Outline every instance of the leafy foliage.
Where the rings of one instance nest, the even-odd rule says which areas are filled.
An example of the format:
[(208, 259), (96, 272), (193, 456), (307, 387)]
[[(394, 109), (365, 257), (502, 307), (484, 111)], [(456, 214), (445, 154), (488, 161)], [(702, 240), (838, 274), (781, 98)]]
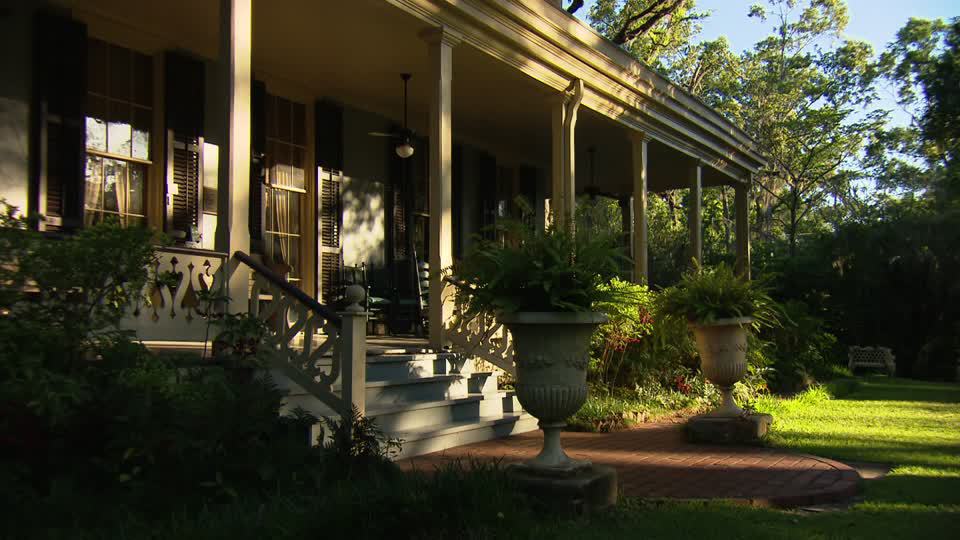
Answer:
[(746, 280), (737, 276), (729, 266), (721, 264), (711, 268), (706, 268), (697, 264), (693, 270), (684, 273), (679, 283), (664, 290), (658, 297), (659, 306), (663, 314), (696, 323), (708, 323), (721, 319), (729, 318), (752, 317), (759, 326), (769, 326), (778, 322), (776, 306), (764, 289), (757, 281)]
[(366, 417), (354, 406), (350, 418), (335, 418), (325, 417), (321, 418), (323, 429), (319, 437), (327, 453), (327, 457), (345, 470), (366, 473), (371, 469), (390, 461), (399, 454), (403, 441), (386, 436), (377, 426), (374, 420)]
[(258, 317), (250, 313), (227, 313), (212, 321), (220, 329), (214, 342), (214, 359), (231, 368), (262, 368), (270, 366), (277, 353), (271, 345), (269, 328), (266, 323)]
[(594, 334), (592, 346), (594, 352), (588, 375), (596, 384), (612, 388), (629, 372), (630, 367), (628, 358), (635, 350), (638, 344), (649, 335), (652, 328), (653, 295), (646, 287), (614, 278), (607, 287), (617, 292), (618, 301), (599, 302), (596, 308), (607, 316), (607, 322), (603, 323)]
[(624, 256), (615, 236), (599, 234), (595, 235), (577, 234), (562, 228), (552, 227), (543, 232), (538, 232), (526, 224), (518, 221), (508, 221), (497, 225), (507, 240), (478, 240), (461, 263), (447, 272), (453, 274), (450, 280), (465, 298), (465, 315), (472, 316), (488, 313), (541, 312), (557, 311), (572, 312), (594, 310), (598, 303), (615, 300), (623, 292), (604, 286), (620, 272)]

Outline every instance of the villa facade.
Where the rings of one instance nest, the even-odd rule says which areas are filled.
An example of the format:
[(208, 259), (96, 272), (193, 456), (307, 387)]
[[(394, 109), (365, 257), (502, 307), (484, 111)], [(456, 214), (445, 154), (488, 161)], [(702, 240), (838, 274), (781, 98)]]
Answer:
[[(484, 378), (447, 369), (444, 347), (470, 342), (459, 338), (437, 269), (449, 267), (488, 224), (519, 212), (513, 201), (520, 195), (532, 203), (537, 224), (571, 220), (579, 193), (601, 193), (619, 199), (634, 264), (632, 278), (642, 282), (648, 274), (646, 212), (647, 192), (688, 188), (691, 255), (700, 254), (700, 204), (702, 189), (729, 185), (735, 189), (737, 263), (742, 272), (749, 272), (748, 200), (751, 176), (765, 164), (747, 135), (696, 98), (639, 63), (550, 0), (171, 0), (160, 2), (104, 0), (23, 0), (0, 12), (0, 40), (6, 53), (0, 85), (0, 194), (11, 204), (46, 217), (39, 227), (65, 233), (108, 218), (167, 232), (174, 245), (161, 251), (161, 265), (185, 276), (177, 287), (147, 291), (153, 301), (130, 316), (144, 340), (194, 342), (204, 338), (196, 322), (198, 290), (221, 284), (233, 300), (228, 309), (241, 311), (256, 303), (262, 291), (250, 287), (258, 270), (232, 254), (240, 252), (300, 292), (268, 294), (327, 308), (343, 304), (345, 284), (363, 284), (370, 298), (362, 305), (378, 315), (364, 328), (370, 333), (425, 334), (434, 353), (430, 359), (406, 350), (407, 357), (377, 360), (350, 374), (354, 381), (328, 381), (326, 389), (351, 403), (359, 392), (395, 431), (431, 428), (436, 436), (423, 450), (473, 439), (450, 427), (464, 422), (464, 405), (472, 406), (479, 420), (515, 410), (512, 396), (493, 396), (503, 404), (497, 411), (483, 397), (497, 391)], [(427, 368), (426, 382), (400, 400), (385, 390), (406, 369), (441, 361), (444, 369)], [(292, 334), (320, 334), (322, 324), (304, 327), (305, 314)], [(319, 347), (313, 357), (339, 353)]]

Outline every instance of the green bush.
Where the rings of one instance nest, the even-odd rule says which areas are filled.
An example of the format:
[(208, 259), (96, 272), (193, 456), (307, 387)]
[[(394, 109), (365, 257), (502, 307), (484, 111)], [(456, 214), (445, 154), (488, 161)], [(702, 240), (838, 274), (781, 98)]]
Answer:
[[(0, 314), (0, 480), (4, 485), (0, 506), (20, 519), (3, 523), (4, 528), (99, 527), (127, 512), (147, 519), (186, 507), (264, 499), (278, 493), (314, 495), (360, 467), (375, 468), (385, 475), (394, 470), (382, 448), (395, 448), (367, 419), (354, 419), (348, 432), (336, 438), (337, 448), (311, 447), (308, 434), (316, 419), (300, 411), (286, 418), (279, 415), (283, 394), (267, 376), (253, 376), (265, 339), (262, 324), (245, 317), (225, 319), (220, 359), (234, 360), (186, 370), (152, 354), (117, 326), (145, 284), (148, 263), (153, 260), (152, 234), (143, 229), (98, 225), (56, 240), (32, 231), (8, 212), (0, 228)], [(239, 367), (247, 376), (235, 376)]]
[(454, 274), (450, 280), (462, 294), (466, 316), (522, 312), (570, 312), (594, 310), (599, 303), (615, 301), (618, 291), (605, 286), (619, 274), (624, 257), (616, 236), (575, 234), (563, 228), (552, 227), (541, 233), (522, 221), (506, 221), (498, 224), (498, 238), (494, 240), (479, 239), (460, 264), (446, 272)]
[(607, 315), (608, 320), (599, 326), (592, 339), (591, 362), (588, 375), (590, 381), (596, 385), (611, 388), (618, 384), (630, 383), (638, 347), (650, 334), (653, 327), (653, 294), (645, 287), (616, 278), (603, 287), (610, 288), (616, 300), (608, 300), (597, 303), (596, 309)]
[(713, 267), (703, 267), (697, 264), (694, 269), (684, 273), (679, 283), (663, 290), (658, 297), (659, 311), (664, 316), (673, 317), (695, 323), (708, 323), (721, 319), (747, 317), (753, 318), (757, 326), (770, 326), (777, 323), (777, 310), (776, 305), (757, 281), (742, 279), (727, 264), (720, 264)]

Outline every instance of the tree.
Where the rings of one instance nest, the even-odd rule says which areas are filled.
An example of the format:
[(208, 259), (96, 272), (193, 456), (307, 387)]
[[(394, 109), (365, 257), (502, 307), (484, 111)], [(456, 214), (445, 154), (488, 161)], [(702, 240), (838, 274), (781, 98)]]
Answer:
[[(698, 21), (706, 17), (707, 13), (695, 11), (695, 0), (597, 0), (590, 10), (588, 17), (591, 24), (603, 35), (632, 54), (641, 61), (659, 68), (661, 57), (672, 55), (690, 40), (699, 30)], [(575, 2), (569, 7), (574, 9)]]
[(949, 23), (939, 20), (912, 19), (898, 31), (896, 39), (881, 57), (880, 66), (886, 79), (895, 85), (899, 104), (910, 116), (910, 125), (878, 132), (870, 148), (871, 166), (884, 186), (917, 191), (937, 186), (942, 194), (957, 194), (960, 189), (960, 94), (957, 90), (960, 86), (960, 18), (955, 18)]
[[(744, 128), (759, 143), (761, 152), (769, 159), (769, 167), (756, 176), (758, 221), (760, 232), (769, 238), (778, 224), (787, 241), (790, 255), (795, 255), (799, 236), (811, 217), (821, 210), (832, 196), (839, 202), (853, 198), (855, 182), (861, 178), (857, 161), (869, 134), (881, 127), (885, 118), (884, 111), (863, 112), (877, 96), (873, 85), (877, 75), (871, 47), (864, 42), (842, 41), (832, 47), (830, 40), (839, 36), (849, 20), (842, 0), (808, 0), (800, 10), (796, 0), (767, 0), (775, 21), (774, 33), (761, 41), (742, 57), (742, 84), (731, 98), (738, 102)], [(764, 7), (753, 6), (749, 15), (764, 21), (770, 16)]]

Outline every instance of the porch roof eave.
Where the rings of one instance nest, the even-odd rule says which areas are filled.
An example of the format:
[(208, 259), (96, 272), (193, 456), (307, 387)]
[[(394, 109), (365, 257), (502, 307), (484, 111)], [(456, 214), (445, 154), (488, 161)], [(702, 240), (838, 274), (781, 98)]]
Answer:
[(736, 181), (743, 181), (766, 165), (766, 158), (759, 153), (756, 143), (742, 130), (693, 95), (642, 64), (601, 36), (589, 26), (546, 2), (523, 2), (519, 0), (501, 0), (497, 2), (477, 2), (473, 0), (440, 0), (434, 3), (423, 0), (386, 0), (430, 24), (445, 26), (471, 45), (511, 65), (542, 83), (559, 91), (567, 87), (571, 78), (581, 78), (586, 86), (584, 105), (631, 129), (645, 132), (652, 138), (696, 159), (701, 160)]

